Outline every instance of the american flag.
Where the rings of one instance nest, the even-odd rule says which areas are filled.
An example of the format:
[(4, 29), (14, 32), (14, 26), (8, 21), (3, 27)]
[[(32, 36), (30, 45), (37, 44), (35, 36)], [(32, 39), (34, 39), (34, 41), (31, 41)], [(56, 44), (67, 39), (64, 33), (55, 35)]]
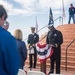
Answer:
[(52, 55), (54, 52), (53, 48), (48, 46), (48, 44), (43, 44), (37, 43), (37, 47), (36, 45), (38, 56), (38, 60), (42, 63), (52, 56)]

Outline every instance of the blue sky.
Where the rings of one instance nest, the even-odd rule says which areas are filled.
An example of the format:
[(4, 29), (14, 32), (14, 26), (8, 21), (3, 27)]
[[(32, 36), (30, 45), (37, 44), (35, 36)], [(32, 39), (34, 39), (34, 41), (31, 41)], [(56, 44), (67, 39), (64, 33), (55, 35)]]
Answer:
[[(62, 0), (0, 0), (0, 4), (4, 5), (4, 6), (6, 9), (8, 13), (8, 17), (7, 21), (8, 20), (10, 24), (9, 30), (7, 31), (11, 32), (12, 35), (15, 29), (21, 29), (23, 33), (23, 39), (24, 39), (31, 33), (30, 28), (30, 27), (34, 26), (35, 28), (36, 22), (36, 15), (37, 17), (38, 27), (39, 29), (48, 24), (49, 20), (49, 11), (50, 7), (51, 7), (53, 14), (53, 18), (55, 19), (62, 15)], [(75, 5), (75, 0), (64, 0), (65, 16), (66, 14), (66, 16), (64, 20), (64, 24), (67, 24), (68, 22), (68, 9), (71, 3), (73, 3), (74, 7)], [(47, 27), (45, 28), (41, 31), (40, 30), (39, 35), (41, 35), (48, 31), (48, 28)], [(61, 20), (57, 20), (54, 24), (55, 28), (56, 27), (59, 25), (61, 25)]]

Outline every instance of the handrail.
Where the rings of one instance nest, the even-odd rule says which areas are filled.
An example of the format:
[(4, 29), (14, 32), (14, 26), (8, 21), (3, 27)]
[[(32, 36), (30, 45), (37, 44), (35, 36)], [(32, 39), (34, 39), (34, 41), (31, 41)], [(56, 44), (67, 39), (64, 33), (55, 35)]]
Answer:
[[(63, 18), (60, 16), (53, 21), (55, 21), (59, 19), (60, 18), (62, 18), (62, 26), (63, 24)], [(38, 30), (37, 32), (41, 31), (43, 29), (47, 26), (49, 25), (45, 25), (45, 26)], [(24, 40), (25, 41), (27, 38), (24, 39)]]
[(67, 53), (68, 47), (75, 41), (75, 37), (69, 44), (66, 49), (66, 60), (65, 69), (67, 72)]
[[(47, 26), (49, 25), (45, 25), (45, 26), (38, 30), (37, 32), (38, 32), (43, 29)], [(63, 18), (60, 16), (53, 21), (55, 21), (59, 19), (59, 18)]]

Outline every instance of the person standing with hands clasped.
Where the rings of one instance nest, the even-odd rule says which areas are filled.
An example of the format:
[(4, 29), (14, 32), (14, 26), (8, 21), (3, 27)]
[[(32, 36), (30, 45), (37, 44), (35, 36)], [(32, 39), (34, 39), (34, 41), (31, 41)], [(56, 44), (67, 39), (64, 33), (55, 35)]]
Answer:
[(0, 75), (17, 75), (19, 67), (19, 57), (18, 50), (16, 42), (16, 39), (9, 33), (11, 32), (9, 32), (3, 28), (4, 23), (6, 20), (8, 16), (7, 17), (7, 13), (5, 9), (1, 4), (0, 7)]
[(17, 48), (18, 46), (18, 51), (20, 58), (20, 69), (24, 69), (25, 62), (27, 58), (27, 50), (26, 45), (24, 41), (22, 41), (23, 37), (22, 31), (20, 29), (16, 29), (14, 32), (14, 37), (16, 38)]
[[(31, 54), (31, 52), (30, 50), (29, 59), (30, 64), (29, 68), (33, 68), (31, 67), (36, 68), (37, 56), (36, 44), (39, 40), (39, 35), (35, 33), (35, 28), (33, 27), (31, 27), (31, 32), (32, 32), (28, 37), (29, 50), (30, 49), (34, 48), (32, 49), (34, 49), (34, 54)], [(34, 57), (34, 65), (32, 67), (32, 55)]]
[(53, 47), (54, 51), (53, 55), (50, 57), (50, 61), (51, 59), (50, 63), (51, 63), (50, 70), (49, 74), (54, 73), (54, 62), (56, 62), (56, 74), (60, 74), (60, 68), (61, 54), (61, 45), (63, 42), (63, 38), (62, 33), (54, 28), (54, 24), (50, 24), (49, 26), (48, 24), (49, 31), (47, 35), (46, 41), (47, 45), (48, 43), (50, 47)]

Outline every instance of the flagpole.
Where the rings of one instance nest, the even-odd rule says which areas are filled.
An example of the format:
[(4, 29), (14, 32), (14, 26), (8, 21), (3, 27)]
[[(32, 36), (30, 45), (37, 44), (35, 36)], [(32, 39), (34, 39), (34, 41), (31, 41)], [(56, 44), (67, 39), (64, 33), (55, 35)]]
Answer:
[(62, 24), (62, 20), (61, 16), (62, 18), (61, 13), (61, 3), (60, 5), (60, 10), (59, 8), (60, 12), (59, 23), (60, 24)]
[(63, 0), (62, 1), (62, 26), (63, 24)]
[(62, 26), (63, 24), (63, 16), (62, 18)]
[(65, 18), (66, 15), (65, 14), (64, 4), (64, 0), (62, 0), (62, 22), (64, 17)]
[(38, 27), (37, 16), (36, 17), (36, 34), (38, 31)]

